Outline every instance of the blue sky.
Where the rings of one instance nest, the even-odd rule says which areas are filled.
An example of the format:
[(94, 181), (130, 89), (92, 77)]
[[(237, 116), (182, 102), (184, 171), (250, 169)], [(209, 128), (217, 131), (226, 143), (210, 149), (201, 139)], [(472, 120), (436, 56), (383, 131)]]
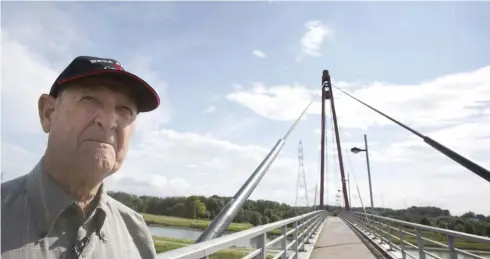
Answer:
[[(488, 30), (490, 7), (488, 3), (424, 2), (312, 2), (308, 3), (276, 2), (193, 2), (118, 2), (3, 2), (2, 10), (2, 169), (7, 180), (27, 172), (43, 153), (46, 137), (39, 128), (36, 105), (39, 94), (47, 91), (59, 72), (78, 54), (115, 58), (129, 70), (149, 81), (162, 96), (162, 105), (158, 111), (143, 116), (139, 121), (128, 160), (121, 172), (107, 180), (109, 188), (141, 194), (166, 195), (215, 194), (232, 195), (292, 122), (313, 95), (318, 93), (322, 69), (329, 69), (335, 84), (488, 167), (490, 163), (487, 156), (489, 140), (490, 105), (488, 101), (490, 77), (490, 34)], [(336, 92), (343, 150), (362, 143), (362, 134), (368, 134), (371, 147), (375, 204), (403, 208), (406, 198), (408, 205), (437, 205), (462, 213), (468, 209), (490, 213), (479, 200), (472, 200), (471, 190), (480, 189), (479, 196), (490, 198), (484, 190), (489, 185), (420, 143), (406, 132)], [(316, 102), (289, 140), (280, 158), (252, 196), (294, 203), (297, 167), (297, 144), (300, 139), (304, 143), (310, 204), (318, 174), (320, 109)], [(345, 166), (356, 178), (363, 198), (368, 199), (363, 156), (345, 155)], [(331, 190), (327, 198), (332, 203), (339, 180), (337, 165), (333, 163), (336, 153), (329, 148), (327, 181)], [(353, 204), (359, 206), (359, 200), (353, 192)], [(437, 185), (439, 192), (431, 194)], [(220, 178), (229, 184), (219, 183)]]

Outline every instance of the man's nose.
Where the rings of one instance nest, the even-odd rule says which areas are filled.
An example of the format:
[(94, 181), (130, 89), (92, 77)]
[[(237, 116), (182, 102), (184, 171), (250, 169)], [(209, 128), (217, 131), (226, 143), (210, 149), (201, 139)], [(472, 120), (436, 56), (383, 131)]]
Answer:
[(102, 110), (100, 110), (95, 119), (95, 121), (99, 127), (101, 127), (107, 129), (114, 129), (117, 127), (118, 121), (117, 116), (114, 110), (106, 109)]

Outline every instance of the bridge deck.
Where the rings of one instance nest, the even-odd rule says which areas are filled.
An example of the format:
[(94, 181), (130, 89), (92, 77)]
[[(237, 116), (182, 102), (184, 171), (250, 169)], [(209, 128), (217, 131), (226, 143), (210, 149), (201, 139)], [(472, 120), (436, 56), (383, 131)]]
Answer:
[(323, 228), (311, 254), (309, 259), (325, 259), (329, 258), (342, 259), (375, 259), (375, 257), (358, 237), (339, 217), (329, 217), (326, 222)]

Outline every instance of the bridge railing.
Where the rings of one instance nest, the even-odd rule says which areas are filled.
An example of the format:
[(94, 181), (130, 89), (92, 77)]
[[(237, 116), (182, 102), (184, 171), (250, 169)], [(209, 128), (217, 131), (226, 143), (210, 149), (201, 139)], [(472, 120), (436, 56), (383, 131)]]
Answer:
[[(219, 251), (252, 239), (256, 239), (256, 248), (251, 251), (242, 258), (257, 258), (264, 259), (271, 255), (275, 258), (298, 258), (298, 253), (304, 250), (304, 245), (309, 243), (312, 236), (327, 216), (326, 211), (315, 211), (302, 215), (241, 231), (216, 238), (159, 254), (157, 258), (162, 259), (189, 259), (206, 258)], [(281, 235), (269, 242), (266, 242), (266, 234), (276, 229), (281, 229)], [(270, 248), (281, 241), (281, 248), (273, 249)], [(293, 225), (289, 230), (288, 225)], [(289, 235), (293, 240), (288, 240)]]
[(378, 244), (385, 244), (388, 251), (400, 251), (403, 259), (410, 258), (416, 259), (416, 256), (406, 251), (406, 247), (414, 249), (418, 252), (418, 258), (422, 259), (430, 258), (443, 259), (427, 250), (425, 247), (427, 245), (448, 251), (451, 259), (457, 259), (459, 254), (463, 254), (467, 257), (472, 258), (485, 259), (485, 258), (468, 251), (456, 248), (456, 239), (468, 241), (473, 243), (490, 244), (490, 238), (451, 230), (418, 224), (367, 213), (351, 212), (345, 212), (341, 216), (349, 222), (354, 224), (357, 228), (378, 242)]

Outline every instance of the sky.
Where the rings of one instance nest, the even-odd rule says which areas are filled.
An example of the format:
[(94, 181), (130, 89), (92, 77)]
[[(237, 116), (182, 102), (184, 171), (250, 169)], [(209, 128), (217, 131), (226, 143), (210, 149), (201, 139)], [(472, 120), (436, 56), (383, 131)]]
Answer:
[[(165, 196), (186, 195), (218, 195), (233, 196), (275, 144), (282, 137), (310, 100), (320, 94), (322, 70), (328, 69), (336, 86), (429, 136), (485, 167), (490, 168), (490, 62), (489, 3), (479, 2), (268, 2), (1, 2), (1, 168), (4, 181), (28, 173), (41, 157), (45, 149), (47, 135), (42, 132), (37, 111), (37, 101), (41, 93), (46, 93), (57, 76), (78, 54), (116, 59), (129, 71), (148, 81), (160, 95), (162, 103), (156, 111), (139, 116), (128, 156), (121, 170), (105, 180), (109, 189), (143, 195)], [(349, 153), (351, 146), (363, 147), (363, 133), (368, 137), (374, 205), (399, 209), (409, 206), (439, 206), (459, 215), (469, 210), (490, 215), (489, 183), (434, 150), (412, 134), (364, 107), (338, 91), (334, 91), (344, 166), (350, 180), (351, 206), (369, 205), (369, 191), (365, 155)], [(252, 195), (250, 199), (268, 199), (295, 205), (297, 194), (299, 206), (319, 202), (315, 189), (319, 181), (321, 103), (318, 97), (288, 139), (281, 153)], [(337, 191), (340, 187), (340, 171), (332, 134), (331, 111), (327, 108), (326, 204), (335, 204)], [(299, 140), (303, 142), (306, 185), (297, 192)]]

